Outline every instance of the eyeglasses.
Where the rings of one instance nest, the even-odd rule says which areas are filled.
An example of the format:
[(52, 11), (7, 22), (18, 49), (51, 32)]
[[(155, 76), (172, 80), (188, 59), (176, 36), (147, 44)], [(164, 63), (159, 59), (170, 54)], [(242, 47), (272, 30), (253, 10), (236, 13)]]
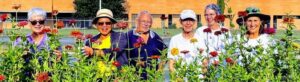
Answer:
[(97, 25), (102, 26), (105, 24), (106, 25), (112, 25), (112, 22), (98, 22)]
[(45, 23), (45, 20), (41, 20), (39, 21), (31, 21), (29, 22), (33, 25), (36, 25), (38, 23), (42, 25)]

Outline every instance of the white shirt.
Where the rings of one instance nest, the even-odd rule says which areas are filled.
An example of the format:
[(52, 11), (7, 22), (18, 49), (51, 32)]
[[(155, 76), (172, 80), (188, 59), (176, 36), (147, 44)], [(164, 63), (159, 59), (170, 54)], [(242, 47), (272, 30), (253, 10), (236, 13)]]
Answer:
[[(215, 51), (219, 52), (218, 53), (219, 56), (221, 52), (226, 53), (225, 49), (224, 49), (226, 44), (230, 44), (232, 43), (232, 39), (231, 35), (229, 31), (229, 30), (228, 28), (228, 32), (224, 32), (223, 33), (221, 29), (226, 27), (222, 27), (216, 30), (213, 30), (211, 28), (211, 33), (205, 32), (203, 31), (208, 28), (210, 27), (207, 26), (201, 26), (203, 27), (199, 27), (196, 31), (196, 33), (199, 37), (200, 35), (200, 38), (204, 40), (205, 47), (209, 48), (208, 49), (208, 52), (205, 53), (207, 53), (206, 56), (210, 57), (209, 64), (213, 63), (215, 61), (219, 61), (218, 55), (217, 57), (213, 57), (208, 53)], [(219, 35), (215, 35), (215, 32), (217, 31), (221, 31), (222, 33)]]
[[(196, 59), (197, 56), (200, 56), (200, 50), (198, 49), (202, 49), (204, 50), (203, 53), (205, 50), (206, 49), (204, 43), (203, 45), (203, 40), (200, 39), (198, 35), (194, 34), (193, 38), (189, 39), (186, 39), (184, 38), (182, 33), (181, 33), (179, 34), (178, 34), (172, 37), (170, 41), (168, 53), (168, 58), (175, 60), (175, 61), (181, 58), (183, 59), (182, 62), (184, 64), (189, 64), (196, 60), (200, 60), (201, 59)], [(173, 55), (172, 56), (171, 51), (173, 48), (177, 48), (179, 50), (179, 54), (177, 55)], [(197, 41), (193, 43), (192, 41), (191, 43), (191, 39), (197, 39)], [(189, 52), (185, 54), (180, 52), (182, 52), (183, 51), (189, 51)], [(197, 62), (200, 63), (202, 62)]]

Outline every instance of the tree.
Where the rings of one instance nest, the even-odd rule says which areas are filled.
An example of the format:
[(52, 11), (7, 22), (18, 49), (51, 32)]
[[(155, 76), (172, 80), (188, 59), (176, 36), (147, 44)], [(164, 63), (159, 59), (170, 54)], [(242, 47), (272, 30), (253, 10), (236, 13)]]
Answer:
[[(76, 13), (73, 15), (77, 18), (85, 18), (90, 19), (95, 17), (97, 12), (99, 9), (99, 0), (75, 0), (74, 2)], [(102, 0), (101, 6), (102, 4), (102, 9), (104, 8), (112, 10), (113, 14), (114, 14), (114, 18), (123, 18), (125, 10), (125, 9), (122, 5), (123, 2), (124, 4), (124, 0)]]

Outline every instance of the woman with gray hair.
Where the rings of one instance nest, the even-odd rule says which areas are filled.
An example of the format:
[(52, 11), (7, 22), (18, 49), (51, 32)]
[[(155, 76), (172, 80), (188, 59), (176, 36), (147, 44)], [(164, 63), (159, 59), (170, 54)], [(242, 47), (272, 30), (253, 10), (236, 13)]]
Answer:
[[(227, 28), (223, 26), (221, 25), (223, 24), (219, 24), (219, 20), (218, 22), (217, 17), (221, 16), (221, 10), (218, 5), (214, 4), (210, 4), (206, 6), (204, 13), (205, 13), (205, 17), (207, 24), (206, 26), (203, 26), (197, 29), (196, 34), (197, 34), (201, 37), (199, 38), (203, 38), (205, 46), (207, 47), (207, 50), (204, 52), (208, 53), (203, 55), (208, 58), (210, 60), (209, 63), (212, 64), (217, 64), (219, 61), (218, 57), (218, 53), (224, 52), (225, 44), (230, 44), (231, 40), (231, 38), (230, 33), (229, 33)], [(206, 60), (203, 61), (206, 62)]]
[[(47, 42), (48, 42), (49, 38), (48, 39), (47, 33), (43, 32), (43, 29), (48, 28), (43, 24), (45, 24), (46, 16), (46, 12), (40, 8), (32, 8), (32, 9), (28, 11), (28, 16), (29, 28), (30, 28), (32, 32), (26, 35), (26, 40), (24, 41), (23, 42), (21, 38), (17, 38), (15, 42), (14, 43), (15, 46), (20, 45), (30, 46), (28, 50), (25, 50), (23, 54), (23, 58), (25, 62), (24, 64), (25, 68), (24, 68), (23, 72), (26, 77), (23, 79), (30, 77), (28, 78), (32, 78), (33, 69), (29, 66), (30, 61), (33, 55), (36, 55), (36, 52), (38, 52), (42, 50), (50, 51), (57, 57), (57, 61), (61, 59), (61, 54), (62, 54), (60, 50), (61, 50), (59, 46), (57, 49), (58, 50), (50, 50), (50, 47)], [(42, 57), (39, 57), (38, 59), (40, 64), (44, 63), (43, 62), (42, 59), (43, 61)], [(35, 45), (37, 46), (32, 46)]]

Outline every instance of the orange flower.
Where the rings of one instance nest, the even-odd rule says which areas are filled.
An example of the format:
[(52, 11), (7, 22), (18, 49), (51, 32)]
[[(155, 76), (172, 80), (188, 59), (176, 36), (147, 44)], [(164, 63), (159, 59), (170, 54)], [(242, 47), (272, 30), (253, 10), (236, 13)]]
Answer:
[(5, 80), (5, 76), (4, 75), (0, 75), (0, 80), (1, 82)]
[(13, 4), (12, 8), (16, 10), (20, 8), (21, 6), (21, 4)]
[(84, 33), (82, 33), (78, 30), (72, 30), (71, 32), (71, 36), (76, 37), (82, 35)]
[(64, 22), (60, 20), (59, 19), (56, 23), (58, 29), (60, 29), (64, 27)]
[(114, 61), (112, 64), (117, 67), (121, 66), (121, 65), (118, 61)]
[(46, 27), (42, 29), (44, 30), (41, 31), (41, 34), (47, 33), (52, 31), (51, 30), (50, 27)]
[(52, 13), (53, 16), (57, 16), (58, 14), (58, 10), (53, 10)]
[(134, 48), (138, 48), (142, 46), (142, 44), (140, 43), (134, 43)]
[(189, 41), (192, 43), (195, 43), (199, 41), (195, 38), (193, 38)]
[(48, 72), (40, 72), (42, 73), (38, 73), (36, 77), (36, 80), (39, 82), (45, 82), (49, 81), (49, 79)]
[(159, 59), (161, 57), (158, 55), (153, 55), (152, 54), (151, 59)]
[(58, 29), (57, 28), (53, 28), (51, 31), (51, 34), (57, 34), (58, 33)]
[(18, 22), (17, 26), (19, 27), (23, 27), (28, 24), (27, 21), (20, 21), (22, 22)]
[(174, 56), (178, 55), (179, 53), (179, 49), (177, 48), (172, 48), (171, 50), (171, 54)]

